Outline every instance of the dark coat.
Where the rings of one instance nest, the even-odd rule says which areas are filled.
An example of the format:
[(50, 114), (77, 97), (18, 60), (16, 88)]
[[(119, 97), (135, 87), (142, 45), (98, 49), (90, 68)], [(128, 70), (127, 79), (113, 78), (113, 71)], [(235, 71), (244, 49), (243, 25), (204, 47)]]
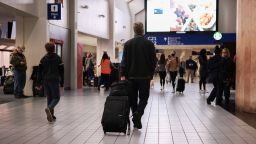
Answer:
[(125, 76), (129, 79), (152, 79), (155, 69), (157, 60), (156, 57), (155, 48), (153, 43), (142, 36), (134, 36), (136, 37), (128, 41), (124, 44), (124, 50), (121, 64), (121, 68), (120, 73), (121, 71), (121, 76)]
[(186, 69), (195, 70), (197, 69), (197, 64), (194, 60), (190, 59), (186, 61)]
[(229, 79), (231, 79), (233, 76), (235, 72), (235, 65), (233, 61), (230, 57), (226, 58), (223, 58), (223, 73), (222, 71), (224, 80)]
[(207, 65), (208, 61), (206, 56), (200, 56), (198, 57), (200, 66), (199, 73), (200, 77), (207, 77)]
[(53, 53), (54, 54), (46, 54), (41, 60), (39, 66), (38, 81), (37, 79), (38, 85), (42, 85), (42, 83), (49, 82), (60, 82), (61, 86), (63, 86), (64, 72), (64, 67), (61, 59), (57, 54)]
[(209, 82), (213, 82), (211, 81), (215, 80), (220, 82), (223, 81), (223, 59), (220, 55), (217, 55), (213, 56), (213, 57), (209, 59), (208, 64), (208, 68)]

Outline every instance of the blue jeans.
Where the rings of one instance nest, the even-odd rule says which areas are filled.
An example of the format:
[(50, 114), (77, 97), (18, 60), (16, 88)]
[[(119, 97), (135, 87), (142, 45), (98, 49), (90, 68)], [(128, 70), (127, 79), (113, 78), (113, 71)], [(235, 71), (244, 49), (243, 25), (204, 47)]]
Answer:
[(44, 84), (44, 92), (47, 97), (47, 105), (49, 109), (54, 109), (55, 107), (58, 103), (60, 99), (60, 92), (59, 85), (60, 85), (59, 81), (45, 81)]
[(23, 90), (25, 86), (26, 82), (26, 71), (18, 70), (14, 69), (13, 71), (14, 75), (14, 95), (19, 97), (22, 96), (23, 96)]

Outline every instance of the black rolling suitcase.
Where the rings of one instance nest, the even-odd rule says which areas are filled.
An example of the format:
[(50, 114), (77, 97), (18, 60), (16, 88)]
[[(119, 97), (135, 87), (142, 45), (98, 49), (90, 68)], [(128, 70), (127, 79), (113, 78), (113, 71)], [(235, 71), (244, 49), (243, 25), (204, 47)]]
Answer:
[(5, 82), (4, 81), (3, 92), (5, 94), (13, 94), (14, 92), (14, 76), (7, 76)]
[(182, 94), (185, 89), (185, 80), (183, 78), (179, 78), (177, 82), (177, 85), (176, 92), (181, 92)]
[(129, 115), (130, 111), (129, 98), (129, 93), (130, 83), (127, 81), (120, 81), (112, 84), (111, 87), (110, 95), (108, 96), (106, 100), (103, 114), (102, 119), (101, 121), (104, 133), (109, 132), (118, 132), (123, 133), (129, 135), (130, 133), (130, 124)]

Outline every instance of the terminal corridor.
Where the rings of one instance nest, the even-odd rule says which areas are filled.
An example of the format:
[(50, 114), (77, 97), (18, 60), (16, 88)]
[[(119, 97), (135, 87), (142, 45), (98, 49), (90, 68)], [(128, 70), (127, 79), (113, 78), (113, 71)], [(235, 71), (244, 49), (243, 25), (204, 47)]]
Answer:
[[(36, 143), (45, 144), (134, 144), (225, 144), (255, 144), (256, 140), (256, 130), (225, 110), (218, 106), (212, 105), (207, 105), (206, 98), (209, 94), (201, 95), (198, 91), (197, 84), (187, 84), (184, 95), (178, 95), (171, 93), (167, 90), (161, 93), (159, 85), (155, 84), (155, 87), (151, 91), (149, 101), (142, 119), (143, 128), (140, 130), (131, 130), (131, 136), (124, 136), (123, 134), (111, 133), (104, 135), (101, 125), (101, 118), (103, 111), (104, 103), (108, 92), (99, 92), (93, 88), (87, 88), (83, 90), (73, 91), (65, 91), (62, 95), (60, 103), (56, 108), (56, 112), (57, 122), (50, 124), (47, 122), (44, 111), (46, 100), (45, 98), (30, 98), (0, 105), (0, 144), (6, 144), (10, 143), (15, 144), (38, 144)], [(212, 88), (208, 87), (208, 91)]]

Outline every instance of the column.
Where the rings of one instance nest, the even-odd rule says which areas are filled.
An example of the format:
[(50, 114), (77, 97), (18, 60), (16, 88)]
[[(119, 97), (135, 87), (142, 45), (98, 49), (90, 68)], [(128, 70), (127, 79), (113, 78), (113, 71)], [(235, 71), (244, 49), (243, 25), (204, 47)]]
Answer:
[(70, 0), (69, 3), (69, 22), (71, 33), (71, 66), (71, 76), (70, 74), (71, 80), (71, 89), (73, 90), (77, 88), (77, 34), (78, 36), (77, 27), (77, 0)]
[(236, 105), (239, 110), (247, 112), (256, 112), (256, 55), (256, 47), (255, 43), (256, 27), (256, 1), (254, 0), (237, 0), (237, 52), (236, 61), (237, 59), (236, 68), (237, 66), (236, 75)]
[(26, 85), (24, 90), (24, 94), (30, 96), (32, 96), (32, 80), (30, 80), (30, 77), (32, 73), (32, 67), (39, 64), (40, 59), (43, 57), (46, 52), (44, 46), (45, 44), (48, 40), (48, 32), (47, 11), (46, 13), (47, 7), (46, 2), (45, 0), (41, 0), (37, 2), (38, 16), (39, 17), (29, 16), (16, 16), (17, 26), (17, 30), (16, 45), (19, 46), (25, 46), (25, 50), (24, 54), (27, 60), (27, 66), (28, 68), (26, 74), (27, 78), (26, 79)]

